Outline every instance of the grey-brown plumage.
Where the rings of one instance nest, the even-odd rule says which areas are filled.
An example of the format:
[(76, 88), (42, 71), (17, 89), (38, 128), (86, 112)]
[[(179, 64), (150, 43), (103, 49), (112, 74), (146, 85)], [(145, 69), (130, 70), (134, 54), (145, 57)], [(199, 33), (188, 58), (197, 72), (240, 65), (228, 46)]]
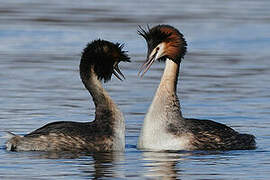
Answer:
[(126, 53), (122, 50), (123, 46), (119, 44), (114, 44), (110, 42), (102, 40), (95, 40), (87, 45), (82, 54), (80, 66), (80, 74), (83, 83), (88, 90), (92, 97), (96, 107), (95, 118), (94, 122), (85, 122), (87, 123), (65, 121), (50, 123), (24, 136), (20, 136), (10, 133), (8, 134), (12, 137), (6, 142), (7, 150), (16, 151), (65, 151), (90, 152), (123, 151), (125, 144), (125, 124), (123, 115), (103, 87), (102, 88), (101, 80), (108, 81), (113, 74), (118, 78), (124, 77), (118, 67), (118, 63), (122, 61), (129, 61), (129, 58)]
[(256, 148), (255, 136), (247, 134), (241, 134), (226, 125), (209, 120), (203, 120), (184, 118), (181, 113), (180, 104), (176, 93), (179, 70), (180, 63), (186, 52), (186, 48), (187, 44), (182, 34), (174, 27), (167, 25), (159, 25), (147, 30), (143, 30), (141, 27), (138, 34), (145, 38), (148, 46), (147, 60), (142, 67), (143, 72), (142, 76), (148, 71), (150, 67), (155, 61), (160, 60), (165, 61), (166, 65), (164, 71), (161, 81), (154, 98), (145, 118), (138, 142), (138, 147), (142, 149), (159, 150), (222, 150), (245, 149), (252, 149)]
[(201, 150), (236, 150), (253, 149), (256, 147), (255, 138), (253, 135), (247, 134), (241, 134), (229, 127), (223, 124), (215, 122), (211, 120), (202, 120), (197, 119), (185, 118), (184, 122), (178, 124), (176, 123), (172, 124), (172, 123), (168, 125), (168, 132), (178, 136), (184, 135), (184, 133), (192, 133), (192, 138), (191, 143), (194, 148)]

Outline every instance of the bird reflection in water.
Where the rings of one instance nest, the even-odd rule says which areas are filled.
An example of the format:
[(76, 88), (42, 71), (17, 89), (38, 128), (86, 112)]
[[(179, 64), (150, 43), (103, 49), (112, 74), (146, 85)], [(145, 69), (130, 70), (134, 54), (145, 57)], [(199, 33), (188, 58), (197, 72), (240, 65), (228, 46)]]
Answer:
[(85, 153), (63, 152), (39, 152), (41, 151), (36, 152), (30, 151), (32, 152), (19, 152), (21, 153), (16, 152), (12, 156), (16, 155), (16, 156), (24, 158), (28, 156), (29, 159), (56, 159), (61, 161), (63, 165), (68, 167), (72, 166), (71, 171), (75, 167), (75, 173), (80, 172), (79, 174), (72, 173), (72, 176), (76, 175), (80, 177), (82, 176), (88, 178), (94, 179), (115, 178), (125, 178), (123, 168), (121, 163), (125, 161), (124, 152), (103, 152)]

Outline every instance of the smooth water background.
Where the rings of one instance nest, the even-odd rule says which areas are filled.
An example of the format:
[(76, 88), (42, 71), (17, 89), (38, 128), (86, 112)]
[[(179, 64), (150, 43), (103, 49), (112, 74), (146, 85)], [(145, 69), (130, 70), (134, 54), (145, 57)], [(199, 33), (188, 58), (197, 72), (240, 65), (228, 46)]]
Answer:
[[(116, 42), (125, 43), (125, 50), (129, 51), (133, 63), (120, 63), (121, 68), (127, 79), (122, 82), (114, 78), (104, 86), (126, 116), (126, 153), (80, 154), (25, 152), (7, 152), (4, 148), (5, 137), (0, 137), (0, 179), (120, 179), (265, 179), (270, 179), (270, 71), (270, 1), (264, 0), (251, 1), (245, 0), (238, 1), (232, 0), (225, 1), (211, 0), (199, 1), (195, 0), (149, 1), (82, 1), (60, 0), (56, 1), (2, 0), (0, 6), (0, 135), (4, 136), (6, 130), (23, 135), (52, 121), (91, 121), (94, 117), (94, 106), (91, 98), (80, 81), (78, 69), (80, 54), (87, 42), (100, 38)], [(178, 92), (181, 102), (183, 114), (187, 117), (212, 119), (228, 125), (241, 132), (255, 134), (257, 141), (258, 149), (246, 151), (158, 153), (138, 151), (135, 147), (144, 116), (150, 104), (164, 68), (164, 63), (155, 63), (143, 79), (137, 77), (137, 72), (146, 55), (146, 45), (144, 40), (137, 35), (138, 25), (154, 25), (163, 23), (175, 26), (184, 34), (188, 44), (188, 53), (182, 62), (178, 86)]]

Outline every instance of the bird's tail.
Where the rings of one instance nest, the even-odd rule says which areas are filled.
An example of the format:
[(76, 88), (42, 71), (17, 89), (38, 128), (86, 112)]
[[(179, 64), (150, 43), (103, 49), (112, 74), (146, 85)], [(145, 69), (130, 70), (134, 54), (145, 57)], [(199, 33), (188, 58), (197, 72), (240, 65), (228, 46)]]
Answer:
[(8, 131), (4, 132), (6, 133), (4, 137), (3, 135), (3, 138), (10, 139), (18, 135), (15, 135), (15, 134)]
[(5, 145), (6, 145), (6, 150), (10, 151), (14, 151), (16, 149), (15, 146), (16, 146), (15, 143), (16, 145), (15, 141), (16, 143), (15, 139), (18, 138), (22, 137), (21, 136), (13, 134), (13, 133), (6, 131), (6, 135), (4, 136), (7, 140), (8, 139)]

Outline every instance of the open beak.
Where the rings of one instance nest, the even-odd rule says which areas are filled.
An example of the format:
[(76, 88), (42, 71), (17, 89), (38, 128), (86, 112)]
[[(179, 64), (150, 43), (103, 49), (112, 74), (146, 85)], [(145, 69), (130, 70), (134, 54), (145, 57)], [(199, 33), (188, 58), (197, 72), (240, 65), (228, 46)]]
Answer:
[(113, 73), (119, 80), (124, 81), (122, 80), (126, 78), (125, 77), (121, 71), (120, 70), (118, 66), (118, 64), (115, 64), (114, 66)]
[(143, 77), (145, 73), (149, 70), (151, 66), (155, 61), (164, 56), (164, 49), (162, 43), (161, 45), (157, 47), (149, 54), (148, 53), (148, 57), (146, 61), (141, 67), (139, 71), (138, 76)]
[(155, 56), (156, 56), (156, 52), (154, 55), (147, 58), (147, 60), (141, 67), (138, 74), (140, 77), (143, 77), (144, 75), (149, 69), (153, 63), (156, 59)]

